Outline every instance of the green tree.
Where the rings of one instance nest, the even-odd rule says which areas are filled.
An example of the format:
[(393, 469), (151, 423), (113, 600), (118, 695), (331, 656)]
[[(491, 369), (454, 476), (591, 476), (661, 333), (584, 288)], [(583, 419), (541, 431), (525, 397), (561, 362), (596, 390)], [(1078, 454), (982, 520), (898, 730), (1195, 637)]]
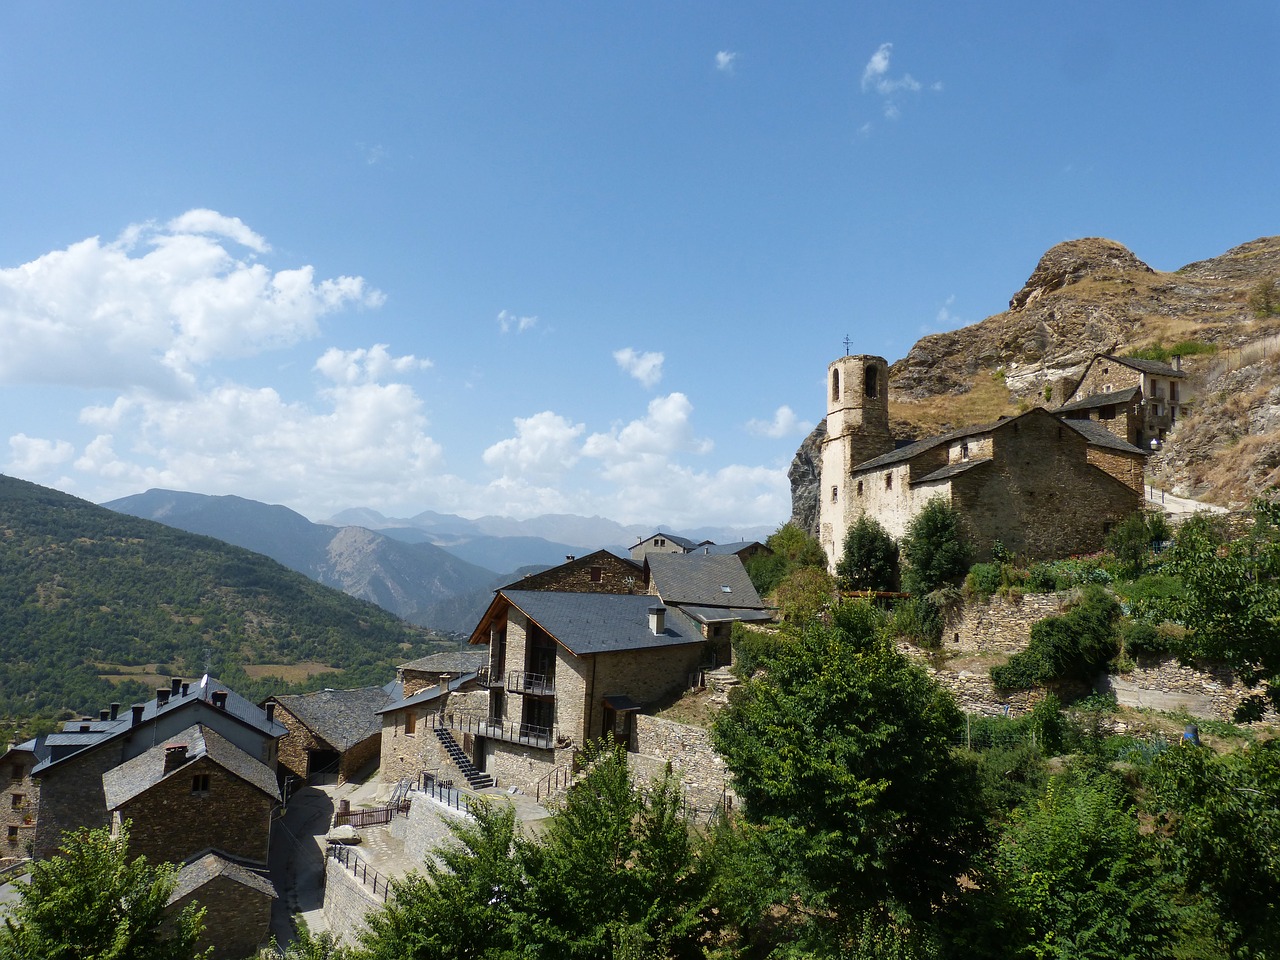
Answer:
[(794, 624), (802, 624), (819, 615), (832, 601), (835, 591), (835, 581), (823, 567), (805, 566), (793, 570), (778, 585), (774, 593), (783, 621)]
[(759, 876), (758, 883), (771, 883), (806, 920), (805, 925), (849, 948), (862, 938), (868, 921), (881, 930), (927, 925), (936, 908), (952, 893), (981, 835), (976, 784), (972, 769), (953, 753), (949, 740), (963, 722), (952, 698), (877, 633), (878, 613), (865, 601), (838, 607), (830, 627), (814, 622), (771, 662), (768, 672), (743, 684), (713, 725), (714, 741), (732, 772), (754, 840), (769, 853), (754, 860), (772, 866), (772, 876)]
[(903, 563), (902, 580), (904, 591), (921, 595), (929, 593), (948, 583), (959, 583), (967, 571), (970, 560), (970, 550), (964, 538), (958, 513), (941, 496), (930, 499), (911, 522), (901, 544)]
[(172, 918), (165, 912), (178, 869), (171, 864), (150, 865), (144, 857), (128, 860), (128, 822), (114, 838), (107, 829), (80, 829), (63, 835), (63, 853), (32, 863), (29, 881), (18, 887), (18, 900), (5, 920), (0, 939), (0, 959), (11, 960), (188, 960), (208, 953), (196, 954), (196, 943), (203, 929), (204, 910), (190, 905)]
[(1210, 898), (1218, 935), (1230, 956), (1258, 960), (1280, 957), (1280, 814), (1275, 798), (1280, 797), (1280, 741), (1267, 741), (1218, 758), (1205, 748), (1186, 746), (1165, 752), (1157, 761), (1155, 777), (1157, 804), (1170, 837), (1175, 860), (1190, 890)]
[(1156, 960), (1170, 955), (1175, 913), (1153, 872), (1152, 852), (1120, 787), (1104, 778), (1081, 782), (1060, 776), (1051, 780), (1042, 798), (1016, 812), (997, 848), (993, 871), (1003, 934), (997, 956), (1059, 960)]
[(850, 528), (844, 541), (843, 553), (836, 570), (841, 588), (852, 590), (875, 591), (890, 591), (895, 589), (898, 577), (898, 547), (883, 526), (872, 517), (862, 514)]
[(749, 576), (761, 597), (770, 594), (788, 575), (798, 569), (809, 567), (826, 568), (827, 558), (819, 542), (796, 524), (789, 522), (770, 535), (765, 544), (772, 552), (758, 554), (747, 561), (746, 568)]
[(1254, 535), (1223, 545), (1209, 524), (1186, 523), (1180, 530), (1166, 564), (1182, 583), (1184, 592), (1172, 602), (1173, 614), (1189, 630), (1182, 653), (1189, 657), (1225, 662), (1248, 688), (1261, 687), (1261, 694), (1248, 698), (1238, 711), (1240, 719), (1257, 719), (1268, 701), (1280, 709), (1280, 502), (1259, 500), (1254, 502)]

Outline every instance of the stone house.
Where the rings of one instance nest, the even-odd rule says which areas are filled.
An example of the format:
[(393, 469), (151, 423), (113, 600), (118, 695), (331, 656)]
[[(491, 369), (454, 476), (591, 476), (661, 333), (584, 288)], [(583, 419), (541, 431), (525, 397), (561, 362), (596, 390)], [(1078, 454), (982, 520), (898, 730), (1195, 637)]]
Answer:
[(529, 590), (556, 590), (570, 592), (643, 593), (643, 567), (641, 562), (619, 557), (607, 550), (600, 550), (582, 557), (577, 557), (543, 571), (526, 576), (506, 586), (514, 589)]
[(709, 549), (701, 548), (684, 555), (652, 554), (645, 559), (645, 581), (650, 595), (659, 598), (667, 607), (675, 607), (699, 624), (704, 639), (721, 642), (713, 645), (713, 652), (719, 662), (728, 662), (727, 642), (733, 622), (765, 622), (772, 619), (773, 613), (760, 598), (736, 552), (711, 553)]
[(1163, 441), (1179, 420), (1188, 413), (1193, 394), (1181, 366), (1181, 358), (1175, 356), (1173, 365), (1155, 361), (1098, 354), (1093, 357), (1063, 405), (1054, 412), (1072, 420), (1085, 419), (1101, 423), (1118, 436), (1137, 446), (1147, 449)]
[(4, 795), (0, 800), (0, 825), (4, 831), (3, 839), (4, 845), (0, 850), (0, 866), (4, 866), (28, 856), (33, 841), (39, 802), (39, 781), (32, 776), (32, 771), (39, 762), (48, 757), (45, 734), (24, 743), (12, 745), (0, 763), (0, 776), (7, 785)]
[(433, 733), (434, 719), (448, 711), (456, 717), (479, 722), (488, 718), (487, 651), (466, 650), (454, 653), (439, 653), (400, 666), (398, 673), (402, 696), (379, 709), (376, 714), (380, 725), (380, 779), (389, 782), (416, 779), (421, 773), (440, 773), (450, 761), (441, 742)]
[(212, 960), (235, 960), (256, 955), (269, 927), (272, 905), (277, 896), (274, 886), (260, 874), (216, 853), (209, 853), (184, 865), (179, 872), (167, 906), (171, 914), (179, 913), (193, 902), (206, 908), (205, 930), (197, 945), (198, 951), (213, 947)]
[(696, 542), (692, 540), (662, 531), (657, 531), (633, 545), (629, 551), (632, 560), (641, 563), (649, 553), (688, 553), (700, 546), (707, 545), (710, 541)]
[(1061, 419), (1040, 407), (990, 424), (964, 428), (898, 447), (888, 429), (887, 364), (879, 357), (847, 356), (829, 365), (827, 437), (822, 446), (820, 540), (834, 571), (849, 527), (863, 514), (875, 519), (898, 540), (927, 501), (939, 496), (958, 512), (977, 559), (988, 559), (996, 542), (1027, 559), (1059, 557), (1100, 550), (1110, 529), (1141, 507), (1143, 451), (1094, 423)]
[(111, 814), (113, 831), (118, 831), (125, 820), (131, 821), (130, 853), (144, 855), (152, 862), (186, 862), (211, 851), (260, 869), (266, 869), (272, 811), (281, 799), (274, 770), (200, 724), (195, 724), (108, 771), (102, 777), (107, 808)]
[(282, 775), (304, 782), (331, 775), (341, 784), (355, 778), (375, 761), (380, 751), (381, 726), (377, 711), (396, 698), (391, 684), (390, 688), (373, 686), (348, 690), (327, 689), (306, 694), (274, 696), (265, 702), (275, 704), (275, 717), (288, 731), (278, 744), (278, 761)]

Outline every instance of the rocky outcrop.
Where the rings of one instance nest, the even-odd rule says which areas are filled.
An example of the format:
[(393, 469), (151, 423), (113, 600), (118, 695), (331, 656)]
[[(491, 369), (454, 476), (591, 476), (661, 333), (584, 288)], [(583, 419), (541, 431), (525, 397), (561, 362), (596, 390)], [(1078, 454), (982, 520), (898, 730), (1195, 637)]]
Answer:
[(826, 437), (826, 422), (823, 418), (805, 439), (796, 453), (788, 472), (792, 494), (792, 513), (790, 521), (816, 538), (819, 531), (819, 491), (821, 475), (821, 446)]

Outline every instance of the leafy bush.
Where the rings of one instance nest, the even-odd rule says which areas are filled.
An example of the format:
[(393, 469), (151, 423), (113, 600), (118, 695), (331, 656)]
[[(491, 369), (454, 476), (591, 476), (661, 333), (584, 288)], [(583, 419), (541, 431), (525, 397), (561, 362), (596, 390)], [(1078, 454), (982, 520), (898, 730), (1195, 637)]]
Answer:
[(924, 595), (947, 583), (958, 583), (968, 570), (970, 551), (962, 533), (959, 515), (941, 496), (930, 499), (912, 521), (901, 544), (901, 552), (905, 562), (902, 575), (903, 589), (910, 593)]
[(1127, 621), (1121, 624), (1118, 634), (1122, 650), (1131, 657), (1146, 656), (1157, 656), (1170, 652), (1167, 639), (1156, 627), (1144, 622)]
[(759, 670), (766, 667), (779, 653), (786, 641), (776, 632), (749, 628), (740, 623), (734, 623), (731, 633), (731, 642), (733, 653), (733, 673), (743, 679), (749, 678)]
[(873, 518), (863, 513), (849, 529), (843, 545), (843, 553), (836, 570), (841, 587), (853, 590), (888, 591), (895, 589), (898, 577), (898, 547), (884, 527)]
[(1025, 587), (1031, 592), (1051, 592), (1064, 589), (1071, 585), (1058, 572), (1052, 564), (1038, 563), (1027, 569)]
[(1112, 625), (1120, 610), (1114, 598), (1100, 587), (1090, 587), (1085, 590), (1079, 603), (1063, 616), (1046, 618), (1032, 625), (1029, 646), (1006, 664), (990, 669), (995, 686), (1006, 689), (1021, 689), (1069, 678), (1086, 679), (1103, 667), (1118, 651)]
[(886, 629), (890, 636), (911, 641), (921, 646), (936, 647), (941, 643), (944, 624), (942, 614), (937, 605), (928, 597), (913, 597), (901, 598), (894, 606), (890, 614)]
[(964, 587), (966, 595), (984, 600), (999, 591), (1003, 581), (1003, 565), (999, 563), (977, 563), (971, 567), (966, 577)]

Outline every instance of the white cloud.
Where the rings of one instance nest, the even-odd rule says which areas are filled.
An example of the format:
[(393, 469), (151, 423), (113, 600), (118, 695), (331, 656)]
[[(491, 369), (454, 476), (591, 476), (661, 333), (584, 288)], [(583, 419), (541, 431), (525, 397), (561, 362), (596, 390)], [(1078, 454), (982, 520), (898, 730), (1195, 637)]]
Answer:
[(538, 316), (518, 316), (506, 310), (501, 310), (497, 318), (501, 332), (505, 334), (510, 332), (523, 333), (533, 328), (538, 322)]
[(260, 254), (270, 249), (268, 243), (237, 219), (204, 209), (190, 211), (162, 225), (133, 225), (110, 243), (93, 236), (14, 268), (0, 269), (0, 384), (39, 383), (127, 390), (138, 387), (178, 395), (190, 394), (197, 368), (219, 359), (251, 356), (317, 336), (319, 317), (353, 306), (379, 306), (384, 297), (358, 276), (316, 280), (311, 265), (277, 271), (232, 255), (227, 240)]
[(487, 465), (500, 469), (506, 479), (526, 475), (554, 476), (564, 473), (579, 460), (578, 438), (585, 432), (585, 424), (573, 424), (567, 419), (550, 411), (544, 411), (527, 418), (515, 418), (516, 436), (500, 441), (486, 449), (481, 456)]
[(734, 73), (735, 62), (739, 56), (738, 52), (724, 51), (718, 51), (715, 59), (717, 71), (727, 73)]
[(9, 438), (11, 457), (5, 468), (17, 474), (26, 475), (38, 474), (71, 461), (74, 454), (74, 447), (66, 441), (32, 438), (20, 433)]
[[(880, 45), (865, 65), (861, 80), (861, 89), (865, 92), (873, 92), (881, 97), (884, 116), (888, 119), (895, 120), (901, 116), (901, 95), (916, 93), (924, 89), (923, 85), (910, 74), (905, 73), (895, 78), (890, 73), (893, 44), (887, 42)], [(942, 90), (942, 83), (936, 82), (929, 86), (930, 91), (938, 92)], [(865, 125), (862, 129), (864, 134), (869, 128)]]
[(649, 352), (641, 353), (628, 347), (614, 351), (613, 358), (620, 368), (646, 387), (653, 387), (661, 380), (664, 355), (659, 352)]
[(776, 410), (772, 419), (767, 421), (755, 419), (749, 420), (746, 426), (749, 433), (774, 439), (778, 439), (791, 435), (804, 435), (813, 429), (813, 423), (799, 419), (789, 406), (783, 405)]
[(430, 369), (432, 362), (427, 359), (420, 360), (411, 355), (392, 357), (386, 344), (375, 344), (372, 348), (346, 351), (335, 348), (328, 349), (316, 363), (315, 369), (334, 382), (340, 384), (349, 384), (379, 382), (394, 376), (405, 376), (420, 370)]

